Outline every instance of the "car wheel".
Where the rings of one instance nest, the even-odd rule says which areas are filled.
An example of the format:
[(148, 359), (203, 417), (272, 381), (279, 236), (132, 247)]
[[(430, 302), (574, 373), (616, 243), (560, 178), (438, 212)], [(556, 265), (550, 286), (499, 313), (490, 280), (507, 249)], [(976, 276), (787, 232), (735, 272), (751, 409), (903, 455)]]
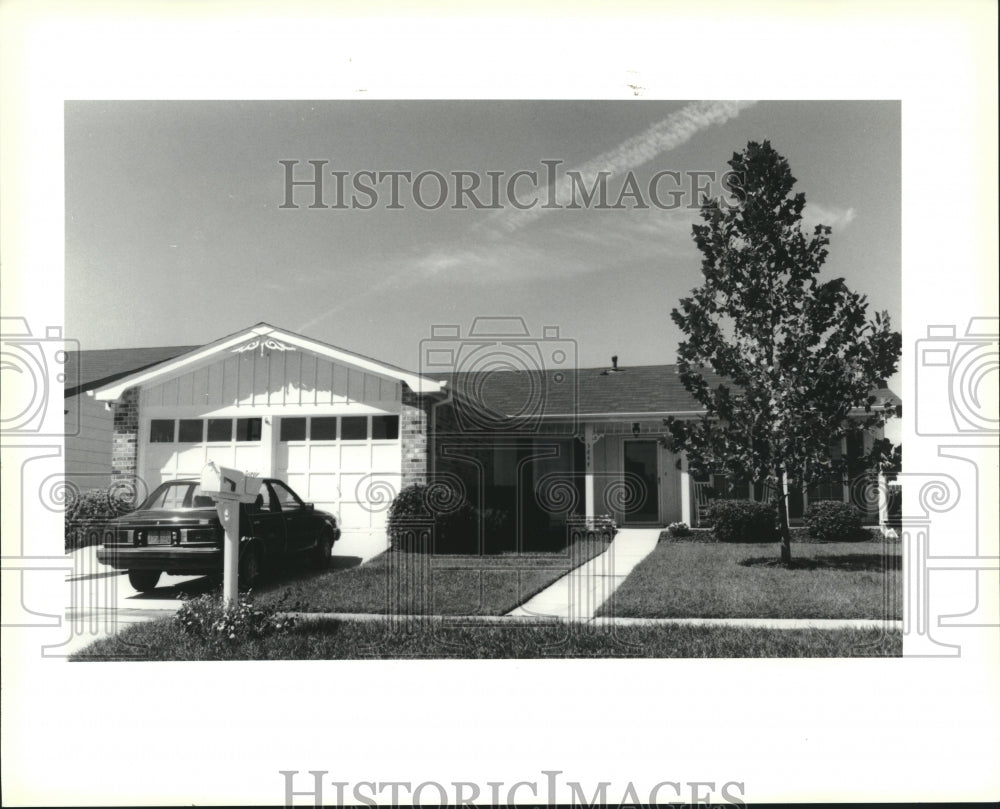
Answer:
[(259, 551), (255, 545), (251, 545), (246, 549), (240, 562), (239, 577), (239, 586), (242, 588), (250, 588), (260, 579), (261, 573), (261, 567)]
[(128, 570), (128, 577), (130, 584), (134, 589), (140, 592), (145, 592), (153, 590), (156, 586), (161, 575), (161, 571), (141, 570)]
[(317, 542), (315, 553), (317, 565), (321, 568), (325, 568), (330, 566), (332, 557), (332, 552), (334, 541), (331, 533), (328, 529), (324, 529), (321, 534)]

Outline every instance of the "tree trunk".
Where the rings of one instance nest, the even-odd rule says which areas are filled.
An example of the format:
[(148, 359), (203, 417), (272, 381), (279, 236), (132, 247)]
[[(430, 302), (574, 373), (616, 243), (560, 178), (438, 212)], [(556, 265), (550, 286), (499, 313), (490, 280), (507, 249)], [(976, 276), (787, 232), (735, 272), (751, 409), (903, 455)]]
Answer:
[(779, 528), (781, 535), (781, 561), (783, 565), (790, 566), (792, 560), (791, 553), (791, 537), (787, 504), (787, 488), (782, 481), (777, 499), (778, 503), (778, 508)]

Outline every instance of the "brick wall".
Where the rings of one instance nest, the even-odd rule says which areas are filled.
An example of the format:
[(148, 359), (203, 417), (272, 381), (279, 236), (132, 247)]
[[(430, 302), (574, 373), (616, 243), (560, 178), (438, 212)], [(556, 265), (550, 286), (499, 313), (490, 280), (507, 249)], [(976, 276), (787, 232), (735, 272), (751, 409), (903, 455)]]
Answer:
[(132, 479), (138, 474), (137, 463), (138, 448), (139, 406), (138, 388), (130, 388), (123, 393), (116, 402), (114, 408), (111, 463), (113, 480)]
[(416, 394), (404, 383), (402, 387), (400, 426), (400, 433), (402, 457), (402, 487), (426, 483), (428, 471), (429, 432), (431, 403), (427, 397)]

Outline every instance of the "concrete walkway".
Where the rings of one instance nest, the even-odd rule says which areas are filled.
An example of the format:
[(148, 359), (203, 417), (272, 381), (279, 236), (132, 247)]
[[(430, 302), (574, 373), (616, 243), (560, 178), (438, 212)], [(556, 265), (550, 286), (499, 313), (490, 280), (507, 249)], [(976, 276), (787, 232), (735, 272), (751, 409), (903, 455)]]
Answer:
[(506, 615), (512, 617), (551, 618), (565, 620), (588, 620), (621, 584), (632, 570), (655, 549), (661, 529), (626, 529), (619, 531), (606, 551), (583, 565), (573, 570)]

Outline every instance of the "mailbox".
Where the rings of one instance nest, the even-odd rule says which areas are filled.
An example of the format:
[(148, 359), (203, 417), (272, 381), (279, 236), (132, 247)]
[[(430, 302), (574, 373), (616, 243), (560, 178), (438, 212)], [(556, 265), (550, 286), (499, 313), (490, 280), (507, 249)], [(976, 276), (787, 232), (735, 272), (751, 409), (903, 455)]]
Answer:
[(210, 496), (218, 500), (235, 501), (242, 503), (253, 503), (260, 489), (261, 482), (259, 477), (255, 474), (247, 474), (231, 468), (217, 466), (213, 461), (209, 461), (203, 469), (200, 486), (203, 494)]
[(260, 490), (261, 480), (256, 474), (243, 473), (235, 469), (219, 466), (210, 460), (203, 469), (200, 484), (202, 493), (215, 499), (218, 514), (225, 533), (223, 547), (223, 598), (226, 603), (231, 603), (237, 600), (238, 595), (239, 535), (240, 525), (238, 504), (249, 504), (254, 502)]

